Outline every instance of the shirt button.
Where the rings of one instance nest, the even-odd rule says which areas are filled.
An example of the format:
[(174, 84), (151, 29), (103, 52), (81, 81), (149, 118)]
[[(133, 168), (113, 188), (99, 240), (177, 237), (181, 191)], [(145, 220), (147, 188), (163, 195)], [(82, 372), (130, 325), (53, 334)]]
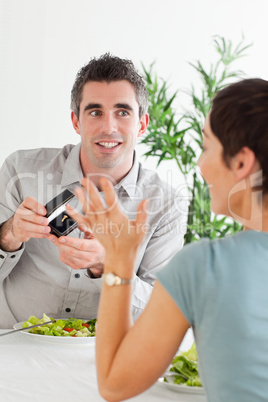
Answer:
[(75, 276), (75, 278), (80, 278), (80, 274), (77, 273), (73, 276)]
[(70, 311), (71, 313), (71, 309), (70, 308), (66, 308), (65, 311), (69, 313)]
[(6, 258), (4, 256), (0, 254), (0, 258), (2, 259)]
[(15, 255), (11, 255), (10, 259), (11, 258), (15, 258), (16, 256)]

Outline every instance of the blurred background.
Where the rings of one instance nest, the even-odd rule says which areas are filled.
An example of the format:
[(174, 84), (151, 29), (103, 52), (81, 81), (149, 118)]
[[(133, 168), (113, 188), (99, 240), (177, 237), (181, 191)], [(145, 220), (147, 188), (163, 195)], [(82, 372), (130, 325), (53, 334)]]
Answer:
[[(137, 68), (142, 72), (141, 63), (148, 67), (155, 61), (155, 68), (158, 74), (170, 83), (170, 91), (180, 90), (177, 101), (178, 112), (191, 106), (185, 92), (192, 85), (198, 89), (200, 82), (196, 72), (188, 63), (199, 60), (206, 66), (215, 61), (216, 53), (213, 44), (213, 35), (219, 35), (237, 44), (244, 36), (246, 44), (253, 43), (246, 53), (248, 55), (238, 60), (237, 67), (245, 72), (247, 77), (260, 77), (268, 80), (268, 60), (266, 52), (268, 29), (267, 19), (268, 11), (268, 0), (227, 0), (223, 1), (207, 0), (111, 0), (0, 0), (0, 48), (1, 52), (0, 75), (0, 129), (1, 135), (0, 166), (9, 154), (15, 150), (42, 147), (61, 147), (68, 143), (78, 143), (80, 138), (72, 128), (70, 116), (70, 93), (77, 71), (93, 57), (98, 56), (108, 51), (117, 56), (132, 59)], [(136, 146), (144, 167), (156, 168), (156, 158), (144, 159), (145, 145), (141, 144)], [(173, 167), (168, 162), (160, 165), (157, 169), (164, 180)]]

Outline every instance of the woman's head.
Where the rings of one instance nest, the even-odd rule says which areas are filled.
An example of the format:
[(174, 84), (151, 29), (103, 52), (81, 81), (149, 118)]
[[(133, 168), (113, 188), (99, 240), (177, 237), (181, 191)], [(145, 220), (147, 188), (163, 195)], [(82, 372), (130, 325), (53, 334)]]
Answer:
[(232, 158), (244, 147), (248, 147), (253, 151), (261, 166), (263, 178), (263, 192), (268, 194), (268, 81), (260, 79), (248, 79), (232, 84), (218, 92), (213, 101), (212, 108), (209, 116), (211, 129), (213, 133), (219, 140), (223, 147), (223, 158), (227, 166)]

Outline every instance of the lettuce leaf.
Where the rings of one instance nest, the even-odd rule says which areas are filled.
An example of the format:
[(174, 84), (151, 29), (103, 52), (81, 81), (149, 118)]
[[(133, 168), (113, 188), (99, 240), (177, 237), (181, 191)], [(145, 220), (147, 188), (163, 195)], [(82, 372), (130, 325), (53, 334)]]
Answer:
[(188, 351), (184, 352), (180, 352), (179, 355), (175, 356), (172, 362), (170, 370), (175, 373), (180, 374), (186, 377), (186, 378), (179, 376), (174, 375), (174, 384), (185, 384), (189, 386), (202, 386), (201, 381), (199, 377), (198, 370), (198, 359), (195, 341), (192, 346)]
[(97, 319), (90, 320), (86, 321), (81, 319), (71, 318), (65, 320), (61, 319), (56, 320), (53, 318), (47, 316), (44, 312), (42, 319), (40, 319), (34, 316), (30, 316), (28, 320), (23, 323), (22, 327), (25, 328), (29, 326), (40, 324), (49, 321), (53, 320), (54, 322), (34, 328), (29, 331), (30, 333), (44, 335), (53, 336), (65, 336), (84, 337), (88, 337), (95, 336), (95, 328)]

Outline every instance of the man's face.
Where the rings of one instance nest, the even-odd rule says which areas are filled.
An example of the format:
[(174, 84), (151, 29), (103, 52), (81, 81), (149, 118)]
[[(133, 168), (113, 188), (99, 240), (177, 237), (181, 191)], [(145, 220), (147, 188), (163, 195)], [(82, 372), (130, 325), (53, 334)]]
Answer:
[(132, 166), (133, 158), (133, 153), (137, 138), (145, 132), (148, 124), (148, 114), (139, 118), (139, 106), (135, 94), (134, 88), (126, 79), (109, 83), (105, 82), (89, 82), (85, 84), (83, 91), (79, 119), (72, 112), (72, 119), (73, 125), (76, 131), (81, 137), (81, 163), (84, 174), (91, 173), (104, 173), (113, 176), (117, 181), (126, 175)]

